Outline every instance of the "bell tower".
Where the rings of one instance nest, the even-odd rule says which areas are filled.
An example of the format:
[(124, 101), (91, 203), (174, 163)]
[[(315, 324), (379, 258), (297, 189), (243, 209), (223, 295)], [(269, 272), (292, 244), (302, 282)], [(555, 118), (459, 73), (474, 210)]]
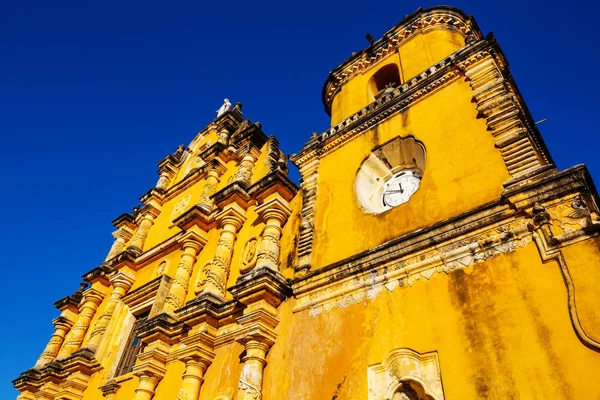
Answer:
[(555, 169), (543, 142), (510, 74), (503, 54), (493, 36), (484, 37), (473, 19), (452, 7), (437, 7), (412, 13), (367, 48), (356, 53), (332, 70), (323, 87), (322, 97), (326, 112), (331, 116), (331, 128), (319, 135), (314, 135), (291, 160), (300, 168), (304, 198), (299, 245), (299, 273), (322, 267), (379, 245), (393, 238), (446, 219), (496, 199), (504, 193)]

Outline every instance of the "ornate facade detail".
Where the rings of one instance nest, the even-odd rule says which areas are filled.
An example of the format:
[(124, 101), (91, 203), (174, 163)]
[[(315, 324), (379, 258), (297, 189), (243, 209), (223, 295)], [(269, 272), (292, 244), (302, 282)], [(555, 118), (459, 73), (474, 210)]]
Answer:
[(199, 202), (201, 206), (210, 211), (213, 207), (213, 201), (211, 197), (216, 191), (217, 186), (220, 180), (219, 179), (220, 174), (218, 170), (212, 168), (209, 172), (204, 185)]
[(314, 235), (314, 226), (315, 210), (317, 198), (318, 170), (319, 164), (319, 159), (315, 158), (310, 162), (301, 166), (300, 167), (301, 182), (300, 184), (302, 191), (302, 205), (301, 214), (302, 218), (300, 228), (298, 244), (298, 250), (299, 262), (296, 271), (302, 274), (308, 272), (311, 268), (311, 260)]
[(264, 367), (266, 364), (266, 355), (270, 347), (268, 344), (255, 340), (248, 340), (245, 344), (245, 357), (242, 359), (243, 365), (238, 384), (238, 400), (260, 400), (262, 397), (262, 384)]
[(195, 294), (204, 293), (209, 293), (221, 298), (225, 298), (227, 277), (229, 276), (229, 269), (233, 252), (233, 246), (238, 231), (246, 219), (245, 211), (234, 203), (217, 215), (221, 228), (219, 239), (212, 263), (206, 265), (201, 272), (200, 278), (196, 284)]
[(132, 232), (127, 229), (123, 228), (119, 228), (118, 230), (112, 233), (115, 240), (105, 260), (106, 261), (111, 259), (123, 251), (125, 247), (126, 242), (131, 238)]
[(154, 223), (154, 219), (160, 214), (160, 210), (152, 206), (148, 205), (139, 212), (144, 214), (141, 217), (137, 231), (130, 244), (129, 248), (135, 252), (140, 253), (142, 252), (145, 241), (150, 229)]
[(79, 349), (90, 325), (92, 319), (98, 307), (104, 298), (104, 294), (91, 287), (84, 293), (83, 304), (81, 305), (79, 315), (77, 320), (66, 337), (64, 343), (57, 356), (58, 359), (62, 359), (70, 356), (75, 351)]
[(197, 256), (206, 243), (206, 238), (194, 232), (188, 232), (181, 240), (183, 251), (175, 275), (165, 302), (164, 311), (171, 312), (183, 306), (188, 292), (189, 282)]
[(288, 203), (284, 200), (278, 197), (274, 197), (256, 208), (257, 214), (261, 217), (265, 224), (259, 246), (257, 252), (257, 258), (256, 267), (261, 268), (265, 267), (279, 272), (280, 239), (282, 228), (292, 211)]
[(256, 265), (256, 261), (257, 249), (260, 237), (251, 237), (246, 243), (243, 248), (242, 253), (240, 264), (240, 273), (245, 273), (250, 271)]
[(74, 321), (67, 319), (62, 315), (53, 321), (55, 331), (35, 366), (37, 368), (41, 367), (46, 364), (54, 360), (57, 355), (64, 340), (67, 334), (73, 325)]
[(125, 269), (116, 273), (109, 278), (113, 287), (113, 291), (109, 294), (109, 299), (104, 309), (102, 314), (96, 321), (92, 329), (88, 342), (86, 346), (95, 350), (99, 345), (106, 331), (108, 325), (112, 318), (113, 314), (117, 308), (122, 303), (121, 299), (126, 294), (133, 284), (135, 280), (135, 274), (131, 271)]
[(489, 55), (477, 63), (464, 64), (465, 73), (473, 90), (474, 99), (477, 105), (477, 111), (486, 118), (488, 127), (494, 137), (496, 145), (500, 151), (511, 177), (517, 177), (549, 164), (545, 151), (536, 140), (536, 135), (531, 132), (534, 128), (527, 120), (510, 82), (504, 77), (501, 69), (492, 56)]
[(404, 20), (402, 24), (396, 26), (386, 33), (384, 38), (378, 41), (367, 51), (363, 50), (355, 55), (331, 72), (323, 89), (323, 100), (327, 112), (330, 112), (333, 99), (345, 82), (381, 61), (396, 50), (398, 46), (411, 39), (416, 34), (425, 30), (444, 27), (462, 33), (465, 37), (472, 36), (480, 40), (481, 34), (477, 29), (473, 29), (474, 22), (464, 14), (456, 9), (440, 7), (434, 9), (418, 10)]
[(490, 230), (472, 235), (442, 246), (437, 249), (415, 254), (388, 262), (378, 267), (356, 276), (352, 279), (330, 284), (324, 288), (299, 296), (294, 311), (296, 312), (308, 309), (310, 317), (316, 317), (324, 311), (328, 312), (337, 307), (342, 308), (374, 298), (384, 292), (390, 292), (398, 288), (408, 288), (421, 279), (430, 280), (435, 273), (447, 274), (456, 269), (464, 268), (487, 260), (498, 255), (509, 253), (529, 244), (532, 239), (527, 220), (523, 219)]
[(374, 365), (368, 367), (368, 379), (369, 393), (368, 400), (444, 400), (444, 396), (437, 352), (430, 352), (421, 354), (410, 349), (395, 349), (385, 356), (382, 363)]
[(189, 192), (188, 194), (183, 196), (176, 204), (173, 209), (170, 220), (172, 221), (174, 220), (183, 213), (187, 208), (190, 202), (192, 196)]

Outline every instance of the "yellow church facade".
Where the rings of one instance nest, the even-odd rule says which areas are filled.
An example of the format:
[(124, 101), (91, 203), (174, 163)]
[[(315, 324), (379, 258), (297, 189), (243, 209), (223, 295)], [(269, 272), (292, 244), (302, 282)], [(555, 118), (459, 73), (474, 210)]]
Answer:
[[(89, 400), (237, 400), (322, 399), (341, 400), (600, 399), (600, 267), (600, 226), (597, 191), (584, 165), (558, 172), (509, 71), (507, 61), (493, 36), (484, 37), (473, 18), (452, 7), (435, 7), (410, 14), (364, 50), (355, 53), (330, 73), (321, 94), (332, 128), (310, 137), (303, 148), (289, 157), (280, 150), (277, 139), (243, 116), (241, 104), (225, 103), (215, 118), (186, 146), (160, 160), (157, 185), (141, 197), (142, 206), (113, 220), (115, 240), (104, 262), (83, 275), (84, 283), (75, 293), (56, 302), (60, 314), (53, 322), (55, 331), (35, 365), (13, 381), (22, 399)], [(299, 186), (287, 176), (287, 158), (301, 171)]]

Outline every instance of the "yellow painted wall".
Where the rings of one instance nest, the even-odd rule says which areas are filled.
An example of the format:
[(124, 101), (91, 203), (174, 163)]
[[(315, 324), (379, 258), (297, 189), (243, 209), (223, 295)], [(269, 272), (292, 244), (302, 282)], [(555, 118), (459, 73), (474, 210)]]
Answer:
[(379, 69), (388, 64), (395, 64), (399, 67), (401, 82), (408, 81), (439, 61), (460, 49), (464, 46), (464, 39), (462, 34), (451, 30), (441, 29), (434, 29), (416, 35), (412, 38), (399, 46), (396, 52), (383, 59), (368, 69), (353, 77), (341, 87), (341, 91), (336, 94), (333, 100), (331, 110), (331, 127), (369, 104), (374, 100), (368, 91), (368, 84), (370, 79)]
[[(313, 268), (318, 268), (371, 248), (403, 234), (461, 213), (499, 197), (503, 189), (502, 183), (510, 178), (499, 152), (495, 147), (492, 135), (487, 131), (485, 120), (476, 118), (477, 112), (471, 100), (471, 90), (467, 82), (459, 80), (429, 96), (401, 114), (358, 136), (342, 147), (321, 158), (319, 169), (313, 259)], [(411, 135), (424, 144), (426, 151), (425, 169), (419, 190), (412, 196), (409, 202), (378, 215), (365, 214), (356, 200), (354, 181), (359, 168), (372, 149), (398, 136), (406, 137)]]
[(375, 299), (343, 308), (336, 307), (313, 318), (309, 317), (307, 311), (291, 314), (292, 299), (281, 307), (277, 342), (268, 354), (263, 390), (265, 399), (368, 399), (367, 366), (379, 363), (390, 350), (406, 347), (421, 352), (438, 351), (445, 399), (594, 399), (600, 397), (600, 387), (597, 383), (597, 372), (600, 368), (600, 355), (582, 345), (575, 335), (568, 315), (566, 292), (558, 267), (541, 263), (535, 244), (530, 244), (525, 248), (449, 274), (434, 274), (430, 281), (421, 279), (409, 287), (388, 292), (384, 289)]

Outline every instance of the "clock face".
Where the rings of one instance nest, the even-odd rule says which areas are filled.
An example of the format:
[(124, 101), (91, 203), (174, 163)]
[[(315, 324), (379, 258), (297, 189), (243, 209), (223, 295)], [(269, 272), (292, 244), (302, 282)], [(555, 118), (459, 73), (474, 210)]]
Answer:
[(385, 183), (382, 199), (384, 207), (391, 208), (407, 202), (414, 193), (418, 190), (420, 183), (420, 178), (411, 171), (404, 171), (395, 175)]

